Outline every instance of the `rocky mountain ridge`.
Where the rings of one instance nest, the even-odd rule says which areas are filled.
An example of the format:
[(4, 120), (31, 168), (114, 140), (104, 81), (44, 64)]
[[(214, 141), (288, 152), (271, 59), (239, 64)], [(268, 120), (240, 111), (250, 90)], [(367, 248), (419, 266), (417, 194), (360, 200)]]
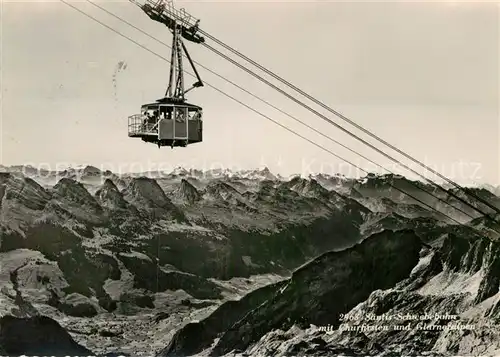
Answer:
[[(54, 172), (12, 166), (0, 172), (0, 259), (5, 271), (0, 280), (0, 297), (3, 302), (2, 316), (20, 319), (42, 316), (56, 320), (82, 347), (97, 353), (159, 353), (163, 355), (201, 353), (219, 355), (235, 350), (265, 352), (269, 344), (279, 351), (339, 352), (343, 342), (353, 346), (366, 338), (339, 333), (336, 320), (325, 316), (348, 314), (372, 300), (390, 299), (394, 311), (418, 311), (424, 307), (451, 313), (490, 304), (484, 318), (493, 319), (497, 317), (496, 299), (500, 276), (497, 270), (497, 226), (467, 209), (466, 205), (426, 185), (389, 175), (354, 180), (339, 176), (292, 177), (286, 180), (266, 169), (235, 173), (224, 170), (202, 171), (179, 169), (167, 174), (120, 175), (92, 167)], [(474, 299), (451, 291), (442, 298), (428, 291), (448, 285), (468, 287)], [(419, 345), (421, 349), (445, 350), (445, 334), (434, 334)], [(396, 342), (383, 334), (375, 334), (369, 338), (384, 350), (394, 350)], [(486, 190), (476, 189), (475, 193), (500, 207), (500, 199)], [(326, 339), (315, 325), (330, 324), (337, 330)], [(394, 186), (419, 198), (441, 213), (435, 211), (396, 190)], [(468, 213), (469, 217), (417, 188), (425, 190)], [(297, 340), (302, 347), (288, 350), (287, 344)], [(446, 218), (443, 213), (463, 222), (460, 226)], [(342, 302), (341, 307), (328, 303), (330, 297)], [(359, 353), (372, 354), (379, 348), (371, 347)], [(314, 330), (312, 341), (306, 335)], [(318, 298), (309, 304), (312, 295)]]

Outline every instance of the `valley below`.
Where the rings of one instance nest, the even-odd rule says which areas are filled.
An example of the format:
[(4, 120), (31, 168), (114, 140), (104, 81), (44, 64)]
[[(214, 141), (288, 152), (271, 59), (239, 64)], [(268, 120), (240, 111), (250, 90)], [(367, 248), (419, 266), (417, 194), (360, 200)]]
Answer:
[[(493, 209), (471, 200), (454, 189), (442, 190), (392, 174), (358, 179), (323, 175), (283, 178), (264, 169), (235, 172), (225, 170), (199, 171), (180, 168), (168, 173), (117, 174), (90, 166), (54, 172), (23, 166), (0, 167), (0, 355), (199, 356), (257, 355), (262, 356), (394, 356), (404, 355), (449, 356), (491, 356), (500, 355), (500, 225)], [(470, 190), (500, 209), (500, 199), (492, 189), (475, 187)], [(481, 216), (463, 201), (475, 205), (490, 216)]]

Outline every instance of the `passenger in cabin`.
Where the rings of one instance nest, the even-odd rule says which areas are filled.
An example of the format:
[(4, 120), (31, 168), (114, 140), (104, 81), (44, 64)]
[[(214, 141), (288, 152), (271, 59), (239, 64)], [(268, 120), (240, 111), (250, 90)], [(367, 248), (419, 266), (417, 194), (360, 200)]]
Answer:
[(143, 119), (141, 127), (141, 131), (145, 132), (146, 130), (147, 132), (147, 125), (149, 121), (149, 112), (147, 111), (145, 111), (143, 115)]
[(193, 120), (197, 120), (201, 119), (201, 111), (197, 111), (192, 117), (191, 119)]
[(185, 120), (185, 118), (184, 113), (180, 112), (177, 114), (176, 121), (179, 122), (184, 122)]
[(154, 113), (155, 112), (151, 113), (151, 111), (147, 111), (146, 113), (146, 117), (143, 124), (144, 131), (150, 131), (156, 122), (156, 117)]

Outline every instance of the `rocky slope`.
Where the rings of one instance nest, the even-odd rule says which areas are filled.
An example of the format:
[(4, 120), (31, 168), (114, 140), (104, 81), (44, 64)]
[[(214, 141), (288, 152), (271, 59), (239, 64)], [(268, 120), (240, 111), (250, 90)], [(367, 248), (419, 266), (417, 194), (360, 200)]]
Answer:
[[(180, 331), (162, 355), (184, 355), (194, 352), (200, 352), (211, 345), (215, 337), (220, 337), (212, 351), (212, 355), (219, 355), (235, 350), (244, 350), (257, 341), (268, 332), (277, 329), (287, 329), (295, 325), (307, 327), (311, 324), (324, 325), (330, 324), (338, 326), (340, 314), (344, 314), (358, 304), (367, 299), (371, 292), (377, 289), (390, 288), (409, 274), (418, 261), (422, 242), (413, 232), (407, 231), (393, 232), (387, 231), (366, 239), (363, 243), (343, 251), (326, 253), (296, 270), (288, 280), (254, 291), (230, 308), (223, 305), (204, 321), (198, 323), (199, 327), (186, 326)], [(225, 316), (220, 310), (240, 311), (237, 318)], [(206, 340), (201, 337), (200, 330), (211, 332)], [(198, 336), (197, 342), (188, 337), (194, 337), (193, 332)]]
[[(185, 355), (201, 351), (214, 356), (242, 350), (251, 355), (311, 355), (318, 356), (343, 354), (354, 355), (431, 355), (438, 356), (461, 355), (498, 355), (500, 351), (500, 330), (498, 326), (500, 301), (499, 284), (499, 244), (486, 238), (474, 239), (448, 234), (440, 239), (432, 239), (426, 242), (411, 231), (402, 231), (391, 233), (386, 231), (368, 238), (362, 243), (345, 251), (325, 254), (295, 272), (285, 284), (275, 285), (264, 302), (258, 301), (251, 306), (244, 302), (245, 312), (240, 313), (241, 318), (216, 332), (198, 342), (189, 339), (194, 328), (182, 328), (161, 356)], [(209, 326), (218, 327), (217, 321), (211, 321)], [(217, 312), (205, 320), (213, 319)], [(199, 325), (206, 324), (204, 319)]]
[(3, 349), (2, 354), (17, 355), (47, 355), (56, 356), (79, 355), (83, 356), (92, 355), (91, 351), (76, 343), (66, 331), (55, 321), (47, 317), (42, 316), (38, 316), (26, 318), (18, 318), (11, 316), (3, 316), (0, 320), (0, 345)]
[[(426, 309), (461, 314), (488, 304), (488, 312), (476, 318), (494, 319), (498, 314), (498, 280), (496, 239), (500, 228), (448, 194), (441, 194), (433, 187), (394, 176), (370, 176), (361, 180), (326, 176), (282, 178), (265, 169), (235, 173), (227, 170), (202, 171), (177, 169), (170, 173), (145, 173), (137, 175), (121, 175), (91, 167), (54, 172), (27, 167), (9, 167), (0, 172), (0, 284), (1, 316), (27, 326), (39, 326), (39, 321), (56, 321), (62, 328), (53, 327), (54, 336), (67, 330), (76, 342), (63, 344), (100, 353), (183, 355), (196, 353), (218, 355), (235, 350), (274, 353), (338, 353), (343, 345), (366, 354), (394, 349), (399, 340), (411, 347), (411, 331), (398, 332), (398, 337), (377, 332), (367, 337), (365, 333), (338, 332), (339, 316), (360, 310), (375, 311), (374, 304), (382, 304), (387, 311), (417, 312)], [(418, 348), (439, 351), (456, 348), (458, 335), (435, 331), (422, 337)], [(475, 193), (497, 205), (500, 201), (489, 190), (475, 189)], [(487, 339), (483, 336), (471, 340), (476, 349)], [(334, 330), (326, 334), (316, 326), (330, 324)], [(354, 349), (368, 339), (374, 342), (364, 349)], [(437, 194), (442, 201), (437, 200), (418, 188)], [(443, 213), (465, 223), (458, 226)], [(0, 345), (10, 353), (13, 345)], [(398, 187), (410, 195), (405, 195), (393, 188)], [(445, 201), (459, 208), (450, 208)]]

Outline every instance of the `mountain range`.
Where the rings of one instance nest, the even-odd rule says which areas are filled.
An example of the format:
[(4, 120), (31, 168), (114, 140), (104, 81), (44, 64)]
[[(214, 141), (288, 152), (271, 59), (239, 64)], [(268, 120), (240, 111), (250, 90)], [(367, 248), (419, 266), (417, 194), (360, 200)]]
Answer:
[[(457, 354), (488, 355), (500, 353), (498, 321), (500, 317), (500, 271), (499, 218), (496, 211), (453, 188), (443, 188), (393, 175), (370, 175), (361, 179), (324, 175), (281, 177), (265, 168), (247, 171), (176, 169), (172, 172), (114, 173), (89, 166), (58, 171), (42, 170), (25, 166), (0, 167), (0, 354), (100, 355), (219, 356), (237, 353), (257, 355), (373, 355), (416, 354), (443, 355)], [(493, 187), (469, 187), (468, 191), (500, 209), (500, 198)], [(423, 320), (425, 313), (435, 318)]]

